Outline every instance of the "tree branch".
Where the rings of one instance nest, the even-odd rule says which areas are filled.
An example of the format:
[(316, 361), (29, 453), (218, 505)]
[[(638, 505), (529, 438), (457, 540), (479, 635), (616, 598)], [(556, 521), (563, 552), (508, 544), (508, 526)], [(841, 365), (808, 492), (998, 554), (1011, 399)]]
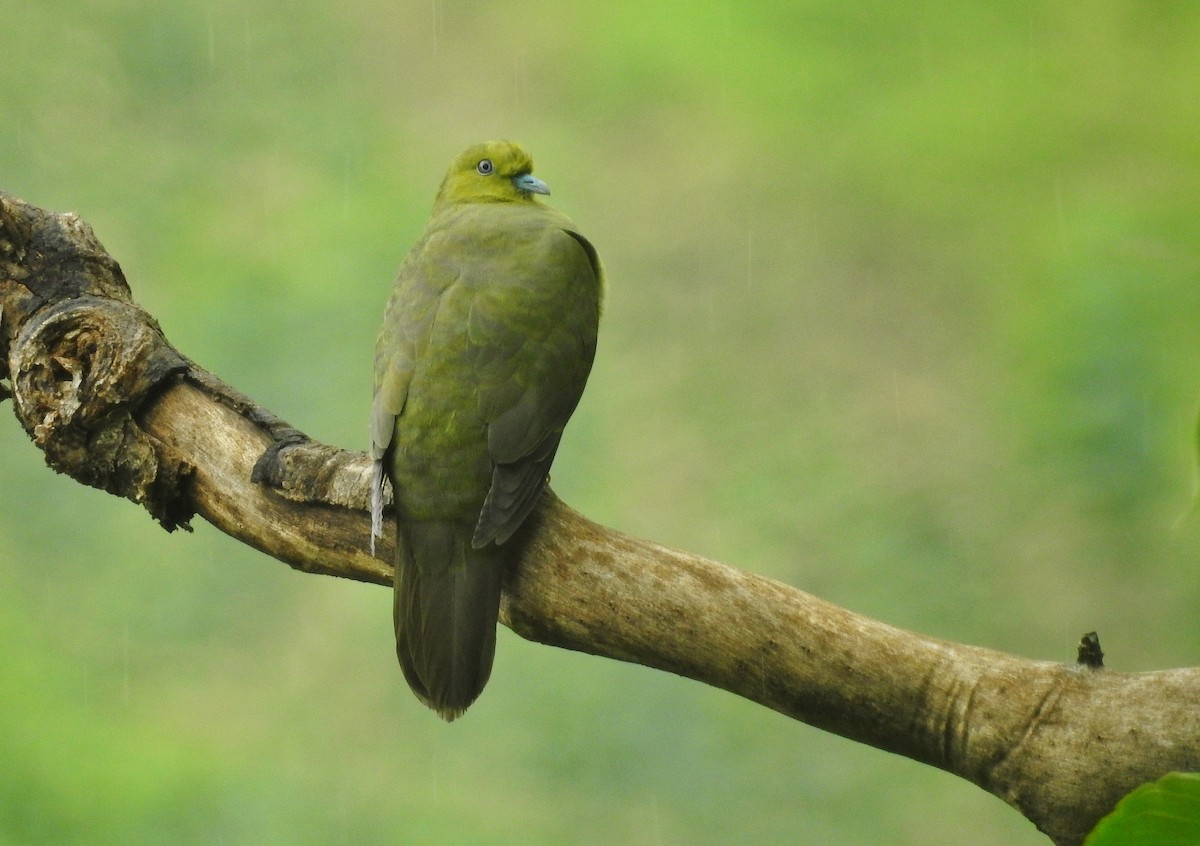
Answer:
[[(955, 773), (1010, 803), (1059, 844), (1075, 844), (1128, 790), (1172, 770), (1200, 770), (1200, 669), (1182, 669), (1129, 675), (1102, 669), (1098, 642), (1085, 644), (1079, 665), (1039, 662), (920, 636), (859, 616), (772, 580), (615, 532), (580, 516), (547, 491), (521, 540), (526, 546), (520, 567), (507, 577), (501, 621), (527, 639), (667, 670), (735, 693), (806, 723)], [(11, 393), (17, 418), (55, 470), (143, 505), (167, 530), (185, 526), (196, 513), (226, 533), (300, 570), (390, 585), (393, 536), (384, 537), (377, 559), (369, 554), (368, 456), (316, 443), (192, 363), (169, 345), (155, 321), (134, 304), (121, 271), (79, 217), (51, 214), (0, 193), (0, 400)]]

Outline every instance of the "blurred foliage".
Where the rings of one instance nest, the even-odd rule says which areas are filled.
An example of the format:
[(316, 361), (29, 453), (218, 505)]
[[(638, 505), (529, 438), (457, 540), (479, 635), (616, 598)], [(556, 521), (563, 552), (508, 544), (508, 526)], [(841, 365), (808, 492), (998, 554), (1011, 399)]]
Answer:
[[(66, 0), (6, 4), (0, 34), (0, 188), (43, 206), (81, 212), (125, 269), (136, 293), (182, 350), (315, 437), (352, 447), (365, 444), (373, 339), (394, 269), (423, 224), (445, 165), (465, 144), (498, 135), (525, 141), (562, 207), (597, 244), (610, 275), (609, 299), (596, 371), (555, 466), (554, 486), (573, 506), (608, 524), (774, 576), (900, 626), (1037, 657), (1070, 660), (1081, 632), (1098, 629), (1113, 668), (1132, 671), (1194, 662), (1200, 642), (1191, 442), (1200, 372), (1200, 150), (1197, 146), (1200, 7), (1189, 3), (1012, 4), (775, 2), (506, 3)], [(529, 645), (503, 631), (492, 685), (466, 719), (446, 728), (410, 698), (391, 655), (387, 591), (295, 574), (207, 528), (169, 537), (133, 507), (50, 474), (16, 425), (0, 426), (0, 843), (484, 843), (493, 844), (958, 843), (967, 825), (975, 845), (1045, 842), (1003, 803), (950, 776), (818, 732), (703, 686), (639, 668)]]
[(1085, 846), (1125, 846), (1130, 843), (1139, 846), (1191, 846), (1200, 841), (1200, 773), (1170, 773), (1154, 782), (1141, 786), (1123, 798), (1111, 814), (1102, 819), (1086, 840)]

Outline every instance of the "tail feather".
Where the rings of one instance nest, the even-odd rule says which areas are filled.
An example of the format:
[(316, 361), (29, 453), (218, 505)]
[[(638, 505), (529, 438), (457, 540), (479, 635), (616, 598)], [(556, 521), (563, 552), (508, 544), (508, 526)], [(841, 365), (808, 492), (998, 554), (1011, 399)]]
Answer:
[(397, 578), (394, 599), (394, 616), (397, 654), (406, 678), (417, 697), (449, 722), (458, 717), (474, 702), (487, 682), (493, 663), (504, 559), (500, 549), (493, 545), (477, 550), (471, 543), (474, 526), (434, 522), (403, 523), (400, 527), (397, 551)]

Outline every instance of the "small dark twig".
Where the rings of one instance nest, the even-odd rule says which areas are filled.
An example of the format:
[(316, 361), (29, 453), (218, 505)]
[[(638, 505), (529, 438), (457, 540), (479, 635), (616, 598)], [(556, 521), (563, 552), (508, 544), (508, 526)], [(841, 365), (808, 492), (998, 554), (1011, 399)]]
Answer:
[(1097, 632), (1093, 631), (1083, 635), (1078, 645), (1077, 663), (1091, 669), (1104, 669), (1104, 654), (1101, 648)]

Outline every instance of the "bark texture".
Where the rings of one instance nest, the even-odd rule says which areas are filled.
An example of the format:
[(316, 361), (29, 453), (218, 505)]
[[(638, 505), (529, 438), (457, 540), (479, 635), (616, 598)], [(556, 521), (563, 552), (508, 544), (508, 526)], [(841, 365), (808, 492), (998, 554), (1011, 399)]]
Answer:
[[(775, 581), (619, 533), (589, 521), (546, 491), (527, 532), (523, 560), (506, 582), (501, 621), (530, 640), (655, 667), (717, 686), (812, 725), (955, 773), (1010, 803), (1058, 844), (1077, 844), (1125, 792), (1173, 770), (1200, 770), (1200, 669), (1180, 669), (1128, 675), (1104, 669), (1098, 641), (1084, 640), (1077, 664), (1038, 662), (975, 647), (935, 640), (857, 615)], [(0, 400), (11, 396), (17, 418), (54, 469), (142, 505), (169, 531), (197, 516), (296, 569), (386, 585), (391, 583), (392, 537), (384, 537), (374, 558), (369, 551), (369, 458), (314, 442), (173, 350), (154, 320), (134, 304), (120, 268), (78, 216), (49, 213), (0, 193)]]

